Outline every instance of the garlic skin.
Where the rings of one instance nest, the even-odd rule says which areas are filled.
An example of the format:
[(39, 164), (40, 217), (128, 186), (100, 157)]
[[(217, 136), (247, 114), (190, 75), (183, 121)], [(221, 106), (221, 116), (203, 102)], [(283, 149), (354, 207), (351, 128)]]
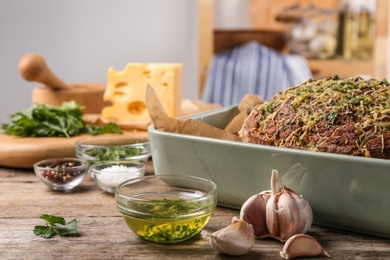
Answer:
[(266, 205), (271, 195), (271, 191), (267, 190), (254, 195), (247, 199), (242, 206), (240, 212), (240, 219), (245, 221), (253, 226), (254, 231), (254, 235), (259, 238), (264, 238), (269, 236), (269, 233), (267, 229), (266, 218)]
[(313, 256), (324, 255), (330, 258), (331, 256), (327, 253), (316, 239), (308, 235), (304, 234), (296, 234), (288, 239), (284, 245), (283, 249), (280, 253), (281, 257), (285, 259), (292, 259), (297, 257), (306, 256)]
[(216, 251), (220, 253), (224, 253), (229, 255), (236, 256), (243, 255), (249, 252), (254, 245), (255, 241), (254, 231), (252, 225), (247, 223), (244, 221), (234, 217), (231, 224), (226, 227), (215, 232), (209, 236), (209, 241), (212, 248)]
[(268, 231), (271, 237), (275, 238), (283, 242), (295, 234), (306, 233), (312, 225), (313, 217), (313, 213), (308, 201), (291, 189), (282, 185), (279, 178), (279, 174), (277, 170), (273, 170), (271, 180), (271, 195), (266, 206), (266, 222)]

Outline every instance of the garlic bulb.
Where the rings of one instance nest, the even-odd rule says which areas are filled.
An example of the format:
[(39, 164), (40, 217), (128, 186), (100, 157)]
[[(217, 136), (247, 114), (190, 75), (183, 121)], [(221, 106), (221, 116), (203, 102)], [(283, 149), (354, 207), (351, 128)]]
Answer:
[(312, 211), (308, 201), (291, 189), (282, 185), (279, 179), (279, 174), (277, 170), (273, 170), (271, 180), (271, 195), (266, 206), (266, 222), (268, 231), (271, 237), (275, 238), (283, 242), (295, 234), (304, 233), (311, 227), (313, 218)]
[(247, 223), (244, 221), (234, 217), (231, 224), (224, 228), (215, 232), (209, 236), (210, 240), (209, 241), (211, 246), (215, 251), (226, 254), (236, 256), (243, 255), (249, 252), (254, 245), (255, 241), (254, 231), (252, 225)]
[(254, 195), (245, 201), (241, 208), (240, 213), (240, 219), (245, 221), (253, 226), (255, 236), (259, 238), (263, 238), (269, 235), (267, 228), (266, 219), (266, 205), (271, 195), (271, 191), (270, 190), (264, 191)]
[(280, 252), (281, 257), (285, 259), (291, 259), (296, 257), (307, 256), (311, 256), (324, 255), (328, 257), (331, 257), (323, 248), (318, 241), (314, 238), (308, 235), (304, 234), (296, 234), (287, 240), (283, 247), (283, 251)]

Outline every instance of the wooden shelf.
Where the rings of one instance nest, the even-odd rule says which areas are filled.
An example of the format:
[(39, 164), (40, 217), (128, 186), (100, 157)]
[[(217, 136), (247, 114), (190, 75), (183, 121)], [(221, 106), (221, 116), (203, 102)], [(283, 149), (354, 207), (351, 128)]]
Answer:
[(281, 51), (285, 48), (286, 44), (286, 38), (284, 33), (279, 31), (265, 30), (214, 30), (214, 53), (218, 53), (224, 50), (226, 50), (242, 44), (244, 44), (250, 41), (255, 41), (260, 42), (264, 45), (279, 51)]
[(374, 66), (374, 62), (371, 60), (354, 60), (348, 61), (340, 59), (319, 60), (313, 59), (309, 59), (308, 64), (312, 72), (314, 77), (326, 77), (335, 75), (339, 75), (341, 77), (348, 77), (358, 75), (375, 75)]

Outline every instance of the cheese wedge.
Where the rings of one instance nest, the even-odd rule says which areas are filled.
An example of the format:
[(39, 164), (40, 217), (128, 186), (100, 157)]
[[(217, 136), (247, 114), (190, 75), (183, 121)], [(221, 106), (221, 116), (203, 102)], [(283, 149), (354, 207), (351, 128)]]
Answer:
[(174, 63), (128, 63), (123, 71), (116, 71), (111, 67), (108, 71), (108, 80), (106, 89), (104, 93), (103, 100), (112, 102), (112, 105), (104, 107), (102, 111), (102, 118), (106, 121), (112, 121), (121, 124), (130, 124), (136, 122), (141, 122), (145, 123), (151, 120), (147, 110), (145, 96), (147, 84), (153, 87), (168, 116), (175, 118), (180, 116), (182, 93), (182, 65)]

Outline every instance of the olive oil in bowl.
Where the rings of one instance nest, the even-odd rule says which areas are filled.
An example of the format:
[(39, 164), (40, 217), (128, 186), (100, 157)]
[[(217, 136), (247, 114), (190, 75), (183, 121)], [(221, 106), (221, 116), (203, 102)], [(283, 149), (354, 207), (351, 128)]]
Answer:
[[(211, 210), (210, 206), (198, 204), (206, 202), (191, 202), (181, 199), (184, 193), (179, 191), (177, 192), (171, 192), (168, 197), (177, 197), (178, 199), (173, 199), (157, 200), (150, 207), (146, 206), (142, 211), (150, 213), (150, 216), (129, 213), (129, 212), (123, 214), (126, 223), (132, 231), (141, 237), (149, 241), (161, 243), (167, 243), (184, 241), (199, 233), (207, 223), (210, 217)], [(207, 210), (198, 212), (192, 212), (199, 207), (203, 207)], [(150, 197), (146, 194), (138, 197), (142, 199)], [(192, 194), (186, 194), (186, 198), (192, 196)], [(168, 194), (159, 194), (163, 196)], [(140, 205), (138, 206), (142, 207), (145, 205)]]
[(206, 225), (210, 217), (211, 213), (215, 208), (217, 203), (217, 186), (211, 181), (195, 177), (187, 176), (178, 176), (166, 175), (164, 176), (148, 176), (128, 181), (119, 185), (116, 189), (116, 193), (117, 208), (122, 214), (127, 225), (135, 234), (148, 241), (159, 243), (174, 243), (184, 241), (198, 234)]

